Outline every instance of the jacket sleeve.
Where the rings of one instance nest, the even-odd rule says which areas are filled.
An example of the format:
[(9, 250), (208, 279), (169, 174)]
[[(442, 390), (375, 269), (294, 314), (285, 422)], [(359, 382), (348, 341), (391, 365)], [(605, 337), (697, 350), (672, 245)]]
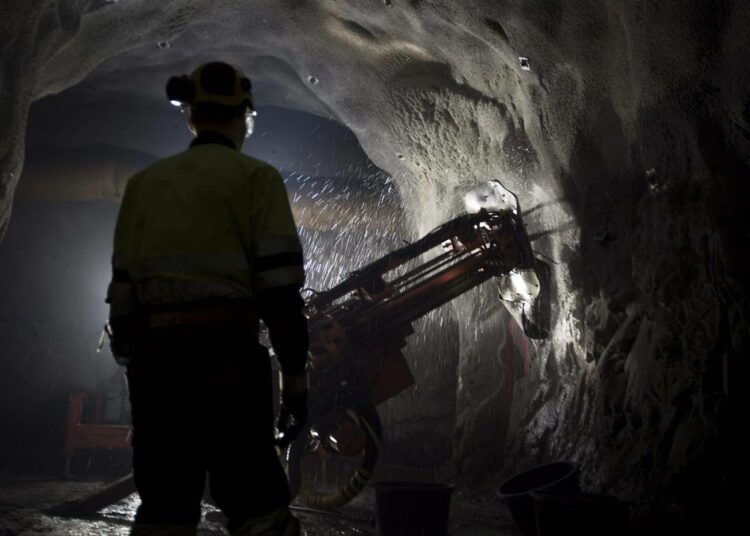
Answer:
[(129, 180), (124, 193), (118, 214), (115, 230), (112, 260), (112, 277), (108, 287), (106, 301), (110, 307), (110, 319), (127, 316), (137, 313), (137, 302), (129, 273), (128, 248), (129, 243), (132, 239), (129, 232), (132, 206), (132, 192), (135, 176)]
[(304, 374), (307, 360), (308, 343), (307, 320), (302, 312), (304, 304), (298, 292), (304, 283), (303, 253), (285, 188), (280, 175), (274, 168), (263, 169), (263, 176), (259, 177), (257, 195), (254, 201), (253, 235), (251, 247), (253, 266), (253, 277), (258, 294), (258, 313), (268, 328), (270, 339), (284, 374), (298, 376)]

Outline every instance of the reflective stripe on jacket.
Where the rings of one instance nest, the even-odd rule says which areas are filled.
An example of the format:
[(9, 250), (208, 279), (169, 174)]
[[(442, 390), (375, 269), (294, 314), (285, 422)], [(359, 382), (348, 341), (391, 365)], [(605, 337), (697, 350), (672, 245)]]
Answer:
[(137, 174), (128, 182), (116, 224), (113, 260), (113, 283), (125, 279), (133, 285), (140, 305), (178, 304), (213, 299), (252, 299), (262, 290), (280, 286), (302, 286), (304, 279), (302, 251), (283, 182), (277, 170), (228, 146), (228, 140), (216, 133), (203, 132), (189, 149), (156, 163)]

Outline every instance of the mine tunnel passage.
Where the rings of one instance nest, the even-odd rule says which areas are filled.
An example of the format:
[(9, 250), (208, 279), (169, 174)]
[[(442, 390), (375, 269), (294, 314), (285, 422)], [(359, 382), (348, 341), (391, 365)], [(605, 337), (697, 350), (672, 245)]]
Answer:
[[(97, 293), (106, 278), (106, 252), (100, 264), (81, 264), (107, 248), (107, 235), (124, 182), (134, 170), (184, 147), (189, 140), (183, 119), (163, 102), (163, 80), (216, 53), (249, 68), (258, 87), (259, 121), (278, 113), (288, 130), (255, 134), (259, 156), (283, 168), (310, 255), (309, 272), (325, 288), (365, 262), (414, 240), (465, 210), (464, 200), (480, 185), (496, 178), (521, 197), (535, 250), (552, 260), (553, 322), (550, 341), (539, 343), (521, 339), (494, 294), (478, 290), (418, 322), (407, 355), (419, 388), (381, 407), (392, 455), (417, 478), (427, 478), (437, 469), (471, 487), (491, 486), (507, 472), (554, 458), (577, 459), (588, 491), (610, 491), (638, 500), (657, 497), (641, 510), (666, 508), (672, 518), (712, 518), (730, 510), (748, 466), (736, 430), (744, 430), (747, 370), (741, 357), (747, 340), (746, 257), (743, 253), (747, 164), (747, 3), (676, 5), (505, 2), (500, 4), (420, 2), (302, 3), (259, 2), (252, 12), (239, 4), (204, 10), (193, 0), (172, 2), (155, 9), (126, 2), (96, 2), (15, 10), (0, 29), (4, 41), (0, 145), (0, 264), (3, 388), (3, 448), (32, 460), (51, 460), (33, 445), (52, 445), (55, 430), (41, 437), (18, 422), (55, 422), (51, 394), (96, 384), (110, 366), (90, 352), (104, 313)], [(333, 135), (326, 117), (351, 128), (350, 143)], [(26, 164), (9, 229), (10, 207), (26, 146)], [(361, 144), (370, 160), (341, 154)], [(308, 142), (338, 139), (320, 154)], [(315, 132), (303, 112), (323, 119)], [(352, 223), (344, 234), (339, 218)]]

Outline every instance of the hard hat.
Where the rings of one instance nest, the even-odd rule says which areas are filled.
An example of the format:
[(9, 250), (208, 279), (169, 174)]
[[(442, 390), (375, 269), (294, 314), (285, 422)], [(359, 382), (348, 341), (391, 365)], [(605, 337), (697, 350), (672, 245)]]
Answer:
[(246, 102), (250, 111), (254, 110), (251, 81), (240, 69), (224, 62), (210, 62), (200, 66), (189, 75), (176, 76), (169, 79), (166, 88), (167, 97), (174, 106), (191, 106), (201, 103), (211, 103), (228, 106), (238, 106)]

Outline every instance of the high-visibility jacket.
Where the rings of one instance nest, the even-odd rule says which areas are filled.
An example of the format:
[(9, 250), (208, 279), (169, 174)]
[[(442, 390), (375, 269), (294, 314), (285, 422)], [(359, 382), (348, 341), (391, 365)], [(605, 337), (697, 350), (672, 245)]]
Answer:
[(300, 288), (304, 281), (302, 249), (283, 182), (277, 170), (270, 165), (241, 153), (223, 136), (214, 132), (202, 132), (184, 152), (157, 162), (133, 176), (127, 184), (116, 224), (113, 259), (113, 279), (108, 298), (113, 309), (125, 313), (130, 307), (122, 297), (134, 290), (138, 308), (144, 308), (222, 300), (252, 300), (263, 290), (289, 286)]

